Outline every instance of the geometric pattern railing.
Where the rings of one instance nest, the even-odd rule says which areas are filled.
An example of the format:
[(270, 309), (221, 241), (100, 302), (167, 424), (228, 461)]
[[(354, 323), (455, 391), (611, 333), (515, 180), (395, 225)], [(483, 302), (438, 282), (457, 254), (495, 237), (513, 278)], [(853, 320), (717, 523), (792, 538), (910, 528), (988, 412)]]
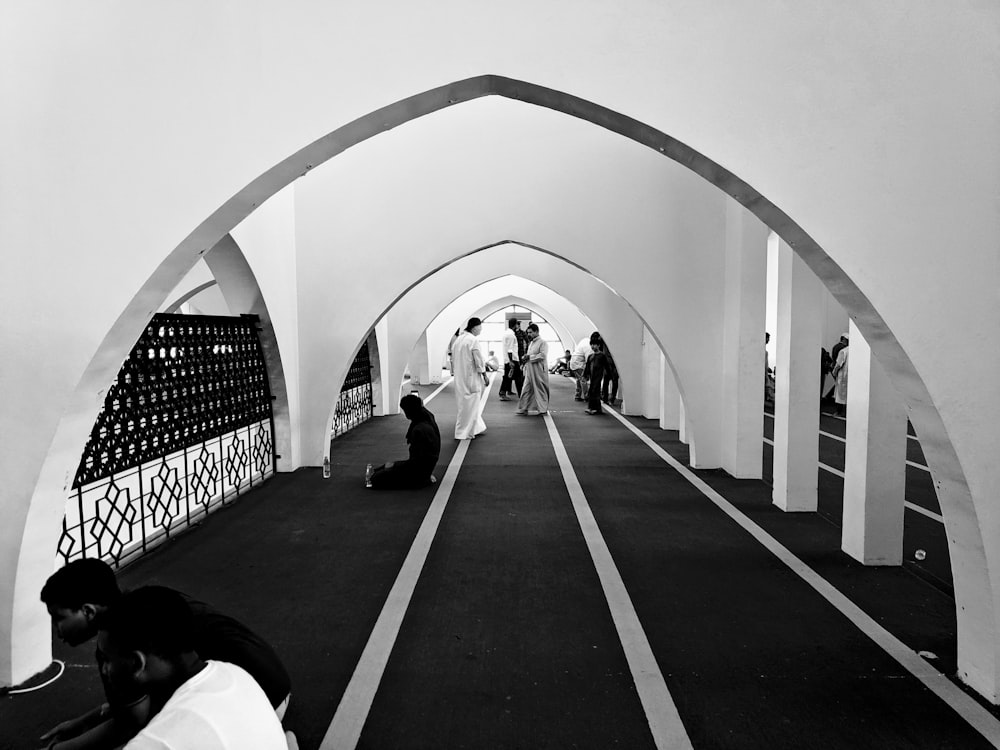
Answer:
[(127, 563), (200, 520), (207, 514), (230, 504), (240, 495), (274, 475), (274, 454), (270, 420), (247, 426), (205, 442), (159, 458), (74, 489), (67, 501), (58, 551), (64, 562), (83, 557), (97, 557), (117, 566)]
[(67, 504), (57, 553), (67, 562), (80, 557), (99, 557), (119, 566), (273, 475), (275, 464), (270, 388), (256, 327), (256, 316), (229, 317), (158, 314), (152, 319), (121, 368), (108, 393), (83, 454)]
[(333, 438), (341, 435), (372, 417), (373, 406), (370, 351), (367, 340), (357, 354), (346, 377), (337, 401), (332, 431)]

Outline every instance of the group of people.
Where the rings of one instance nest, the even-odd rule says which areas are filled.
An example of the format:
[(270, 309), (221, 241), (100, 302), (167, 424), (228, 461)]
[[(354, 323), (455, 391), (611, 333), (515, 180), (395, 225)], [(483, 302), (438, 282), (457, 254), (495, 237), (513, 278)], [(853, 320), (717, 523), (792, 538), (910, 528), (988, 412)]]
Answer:
[(283, 730), (281, 722), (290, 699), (290, 678), (275, 650), (243, 623), (176, 590), (161, 586), (146, 586), (122, 593), (112, 568), (98, 559), (86, 558), (69, 563), (49, 577), (40, 594), (59, 638), (74, 647), (96, 638), (95, 658), (106, 701), (90, 712), (59, 724), (40, 738), (47, 748), (148, 750), (177, 748), (282, 750), (298, 747), (293, 734)]
[[(520, 319), (511, 318), (502, 340), (503, 372), (499, 392), (500, 401), (510, 401), (516, 391), (518, 404), (514, 415), (545, 415), (548, 411), (550, 392), (547, 342), (541, 337), (538, 325), (532, 322), (522, 332)], [(478, 339), (482, 326), (481, 319), (474, 317), (452, 337), (448, 353), (453, 379), (457, 409), (455, 440), (471, 440), (487, 430), (482, 415), (484, 390), (490, 386), (490, 372), (500, 371), (493, 352), (484, 360)], [(410, 423), (406, 435), (409, 452), (408, 459), (366, 468), (365, 485), (372, 489), (416, 489), (436, 482), (433, 471), (440, 455), (440, 432), (433, 414), (426, 408), (418, 395), (411, 394), (401, 399), (400, 406)], [(601, 404), (614, 403), (617, 396), (619, 377), (614, 361), (599, 333), (595, 332), (579, 343), (573, 353), (567, 350), (564, 359), (567, 371), (576, 379), (576, 401), (587, 401), (586, 414), (603, 414)]]
[(515, 388), (518, 395), (516, 415), (536, 414), (542, 416), (547, 413), (550, 394), (548, 359), (548, 343), (540, 336), (540, 330), (537, 324), (531, 323), (522, 332), (520, 319), (511, 318), (502, 340), (502, 349), (504, 357), (504, 374), (501, 381), (499, 399), (503, 401), (509, 401)]
[[(846, 411), (848, 380), (849, 332), (844, 332), (829, 353), (824, 347), (821, 351), (820, 378), (820, 392), (825, 386), (826, 375), (833, 377), (834, 383), (821, 399), (821, 404), (833, 402), (835, 414), (842, 417), (846, 416)], [(764, 382), (765, 404), (774, 404), (775, 388), (774, 372), (769, 363), (769, 356), (765, 348), (765, 365)], [(770, 340), (770, 334), (765, 332), (765, 346)]]

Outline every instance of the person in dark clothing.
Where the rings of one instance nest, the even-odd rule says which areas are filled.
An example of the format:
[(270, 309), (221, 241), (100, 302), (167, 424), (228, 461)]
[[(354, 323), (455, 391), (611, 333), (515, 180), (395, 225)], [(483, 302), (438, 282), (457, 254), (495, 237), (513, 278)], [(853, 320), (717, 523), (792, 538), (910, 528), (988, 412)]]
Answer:
[[(233, 663), (247, 671), (261, 687), (280, 718), (285, 712), (290, 695), (290, 678), (279, 657), (265, 641), (239, 621), (180, 592), (173, 592), (183, 598), (193, 614), (196, 650), (202, 658)], [(46, 606), (59, 638), (71, 646), (81, 645), (95, 637), (107, 613), (123, 596), (110, 565), (94, 557), (71, 562), (49, 577), (41, 592), (41, 600)], [(117, 748), (132, 738), (159, 708), (146, 695), (120, 695), (107, 681), (102, 665), (98, 664), (105, 690), (106, 703), (88, 713), (60, 724), (44, 735), (41, 739), (57, 749), (64, 742), (75, 748)]]
[(584, 375), (589, 381), (587, 396), (588, 407), (584, 412), (589, 415), (603, 414), (601, 403), (601, 391), (604, 378), (607, 368), (607, 357), (604, 351), (604, 341), (599, 338), (591, 338), (590, 345), (593, 352), (588, 358), (585, 366)]
[(604, 349), (604, 353), (606, 360), (606, 365), (601, 387), (601, 401), (605, 404), (612, 405), (616, 402), (617, 398), (619, 383), (619, 374), (613, 357), (605, 344)]
[(402, 461), (390, 462), (373, 469), (369, 466), (366, 486), (373, 489), (416, 489), (436, 482), (433, 472), (440, 454), (440, 433), (433, 414), (427, 410), (419, 396), (411, 394), (401, 398), (400, 406), (410, 423), (405, 437), (409, 447), (409, 459)]
[(524, 381), (524, 375), (521, 366), (521, 358), (526, 351), (525, 334), (520, 328), (520, 321), (516, 318), (511, 318), (508, 322), (508, 328), (503, 334), (501, 354), (503, 361), (503, 374), (499, 390), (499, 399), (507, 402), (512, 394), (512, 387), (516, 386), (517, 395), (520, 396)]

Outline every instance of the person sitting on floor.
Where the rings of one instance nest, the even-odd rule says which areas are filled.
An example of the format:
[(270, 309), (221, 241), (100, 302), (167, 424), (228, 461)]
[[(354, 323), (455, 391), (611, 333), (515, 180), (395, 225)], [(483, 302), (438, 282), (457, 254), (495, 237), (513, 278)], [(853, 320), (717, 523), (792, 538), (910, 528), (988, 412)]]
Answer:
[(440, 433), (433, 414), (424, 405), (419, 396), (411, 394), (401, 398), (400, 407), (410, 422), (405, 438), (409, 446), (409, 459), (402, 461), (390, 462), (373, 469), (369, 463), (366, 475), (366, 486), (375, 489), (418, 489), (436, 481), (433, 472), (440, 454)]
[[(70, 646), (79, 646), (95, 637), (107, 612), (122, 596), (113, 569), (106, 563), (96, 558), (86, 558), (68, 563), (48, 578), (39, 596), (47, 608), (58, 637)], [(265, 641), (239, 621), (179, 592), (175, 592), (184, 599), (193, 614), (197, 649), (204, 658), (231, 662), (245, 669), (262, 687), (279, 719), (284, 715), (290, 696), (290, 679), (279, 657)], [(60, 724), (40, 738), (54, 748), (116, 748), (133, 736), (150, 716), (150, 702), (114, 694), (101, 671), (107, 702), (88, 713)]]
[(151, 718), (125, 746), (125, 750), (147, 750), (175, 748), (197, 748), (201, 750), (242, 750), (249, 747), (264, 750), (284, 750), (291, 744), (261, 687), (243, 668), (228, 662), (203, 659), (196, 650), (197, 632), (194, 616), (181, 594), (165, 587), (148, 586), (123, 594), (106, 612), (98, 631), (96, 656), (104, 679), (114, 693), (124, 696), (148, 696), (151, 704)]
[(485, 363), (486, 371), (492, 372), (498, 371), (500, 366), (499, 361), (494, 350), (489, 350), (489, 356)]
[(570, 350), (565, 350), (564, 355), (558, 359), (549, 371), (552, 374), (564, 374), (571, 377), (569, 364), (572, 354)]

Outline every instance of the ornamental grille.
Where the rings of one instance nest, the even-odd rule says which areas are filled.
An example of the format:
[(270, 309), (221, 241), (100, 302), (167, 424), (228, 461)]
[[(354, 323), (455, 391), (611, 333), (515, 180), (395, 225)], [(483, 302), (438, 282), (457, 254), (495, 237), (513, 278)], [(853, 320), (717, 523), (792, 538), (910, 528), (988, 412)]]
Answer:
[(66, 562), (79, 557), (99, 557), (115, 564), (123, 563), (274, 474), (275, 461), (270, 391), (263, 354), (257, 335), (256, 316), (229, 317), (156, 314), (149, 323), (111, 385), (84, 451), (68, 501), (57, 552)]
[(370, 352), (367, 340), (361, 347), (350, 368), (342, 388), (337, 402), (332, 432), (334, 437), (341, 435), (372, 417), (373, 407)]

